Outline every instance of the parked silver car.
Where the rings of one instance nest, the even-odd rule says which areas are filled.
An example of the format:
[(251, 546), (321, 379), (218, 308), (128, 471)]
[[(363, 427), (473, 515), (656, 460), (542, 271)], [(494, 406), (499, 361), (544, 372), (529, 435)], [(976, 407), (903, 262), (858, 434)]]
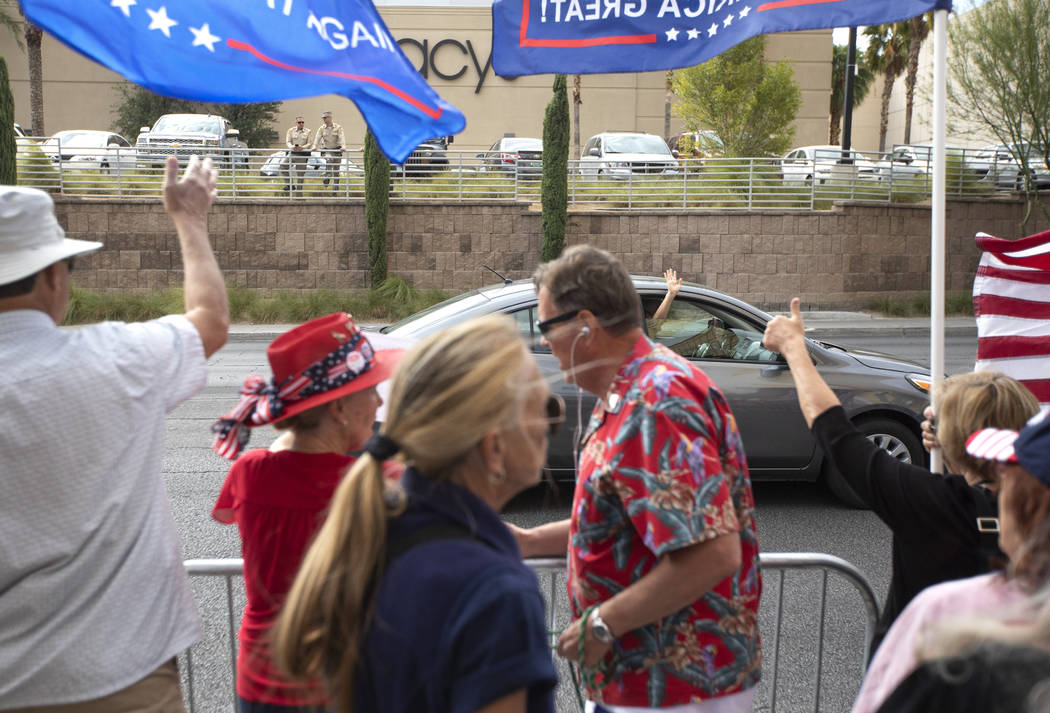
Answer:
[(56, 133), (47, 139), (40, 142), (41, 149), (57, 169), (60, 162), (64, 168), (104, 170), (113, 173), (124, 173), (134, 170), (136, 166), (136, 152), (127, 139), (120, 135), (112, 132), (95, 130), (64, 130)]
[[(686, 282), (671, 307), (668, 319), (652, 324), (651, 337), (699, 364), (726, 394), (738, 423), (753, 477), (759, 480), (824, 480), (837, 496), (854, 505), (860, 504), (837, 471), (827, 465), (801, 414), (792, 377), (782, 356), (763, 347), (761, 341), (769, 314), (725, 294)], [(874, 352), (852, 351), (827, 343), (807, 339), (810, 353), (823, 377), (838, 394), (852, 421), (871, 439), (903, 461), (923, 463), (926, 457), (920, 439), (921, 412), (927, 403), (928, 370), (916, 364)], [(492, 313), (510, 314), (531, 348), (543, 373), (555, 382), (554, 389), (567, 401), (568, 425), (551, 441), (548, 464), (557, 479), (574, 479), (572, 434), (576, 425), (577, 403), (586, 420), (595, 399), (560, 380), (560, 367), (548, 348), (540, 345), (537, 327), (537, 297), (531, 281), (521, 280), (469, 291), (380, 330), (394, 337), (413, 340), (466, 319)], [(646, 315), (654, 313), (667, 291), (664, 278), (633, 276)]]
[(516, 175), (523, 178), (539, 178), (542, 174), (542, 139), (510, 136), (504, 136), (493, 144), (488, 151), (477, 155), (481, 162), (480, 169), (486, 171), (500, 171)]
[[(270, 154), (260, 168), (260, 175), (264, 177), (287, 177), (288, 151), (282, 150)], [(318, 179), (323, 177), (326, 167), (320, 151), (311, 151), (303, 177), (310, 179)], [(340, 176), (363, 175), (363, 170), (354, 163), (349, 157), (344, 154), (340, 162)]]
[(633, 175), (674, 174), (678, 173), (678, 163), (662, 137), (638, 132), (604, 132), (590, 138), (583, 147), (579, 165), (580, 175), (626, 179)]
[(839, 146), (828, 145), (801, 147), (794, 149), (786, 154), (780, 161), (780, 177), (786, 183), (808, 185), (815, 181), (819, 184), (832, 183), (849, 183), (859, 180), (877, 181), (878, 170), (873, 162), (856, 150), (850, 150), (844, 153)]

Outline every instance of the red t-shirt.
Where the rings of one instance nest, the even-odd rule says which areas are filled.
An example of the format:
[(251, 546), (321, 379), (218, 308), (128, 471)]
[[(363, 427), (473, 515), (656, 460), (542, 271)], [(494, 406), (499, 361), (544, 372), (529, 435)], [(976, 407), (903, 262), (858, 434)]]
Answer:
[[(275, 452), (257, 448), (243, 454), (230, 469), (212, 512), (212, 517), (224, 524), (237, 524), (241, 537), (247, 603), (240, 627), (236, 688), (239, 695), (247, 701), (291, 705), (325, 705), (329, 695), (320, 682), (293, 682), (284, 677), (271, 662), (268, 635), (292, 584), (302, 558), (324, 520), (334, 490), (355, 459), (333, 453), (314, 454), (287, 450)], [(399, 479), (403, 466), (389, 462), (383, 465), (387, 478)]]
[(666, 553), (736, 532), (740, 537), (741, 567), (693, 604), (650, 624), (620, 634), (606, 660), (611, 669), (601, 688), (587, 690), (593, 700), (611, 705), (662, 708), (734, 694), (754, 686), (760, 678), (761, 655), (757, 621), (761, 584), (753, 499), (743, 447), (728, 403), (704, 373), (684, 358), (641, 337), (621, 366), (604, 400), (597, 402), (584, 438), (571, 518), (568, 588), (573, 614), (578, 617), (588, 607), (605, 601), (647, 575)]

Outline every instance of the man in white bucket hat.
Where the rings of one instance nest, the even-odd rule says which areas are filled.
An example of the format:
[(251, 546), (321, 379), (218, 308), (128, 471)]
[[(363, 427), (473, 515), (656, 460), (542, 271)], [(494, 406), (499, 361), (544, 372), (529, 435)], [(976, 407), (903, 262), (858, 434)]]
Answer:
[(73, 258), (100, 249), (103, 244), (65, 238), (47, 194), (31, 188), (0, 186), (0, 435), (0, 711), (65, 713), (184, 712), (174, 656), (198, 639), (200, 622), (184, 568), (161, 471), (165, 414), (205, 386), (205, 359), (226, 341), (228, 310), (223, 280), (208, 240), (207, 213), (216, 193), (216, 174), (209, 161), (192, 160), (180, 182), (174, 157), (166, 165), (163, 204), (174, 221), (182, 252), (185, 281), (185, 313), (135, 325), (109, 322), (71, 330), (57, 328), (69, 304)]

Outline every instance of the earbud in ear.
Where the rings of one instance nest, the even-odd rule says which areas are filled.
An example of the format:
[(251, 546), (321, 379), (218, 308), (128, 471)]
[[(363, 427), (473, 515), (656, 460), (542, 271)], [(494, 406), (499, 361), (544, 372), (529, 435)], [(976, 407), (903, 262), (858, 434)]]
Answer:
[(586, 335), (590, 334), (590, 331), (589, 327), (585, 325), (580, 331), (580, 335)]

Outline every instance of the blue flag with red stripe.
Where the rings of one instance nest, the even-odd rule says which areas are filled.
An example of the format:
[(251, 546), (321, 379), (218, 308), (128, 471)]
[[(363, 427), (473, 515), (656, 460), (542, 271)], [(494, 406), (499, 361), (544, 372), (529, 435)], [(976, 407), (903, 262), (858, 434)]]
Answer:
[(370, 0), (68, 0), (21, 0), (26, 18), (75, 50), (155, 93), (184, 99), (221, 103), (244, 103), (284, 100), (332, 93), (345, 96), (357, 105), (383, 152), (394, 162), (401, 164), (418, 144), (429, 138), (457, 133), (466, 126), (463, 114), (436, 94), (404, 55)]
[(952, 9), (950, 0), (497, 0), (493, 3), (493, 68), (497, 74), (506, 77), (546, 73), (582, 74), (665, 70), (697, 65), (756, 35), (789, 31), (893, 23), (936, 9)]

